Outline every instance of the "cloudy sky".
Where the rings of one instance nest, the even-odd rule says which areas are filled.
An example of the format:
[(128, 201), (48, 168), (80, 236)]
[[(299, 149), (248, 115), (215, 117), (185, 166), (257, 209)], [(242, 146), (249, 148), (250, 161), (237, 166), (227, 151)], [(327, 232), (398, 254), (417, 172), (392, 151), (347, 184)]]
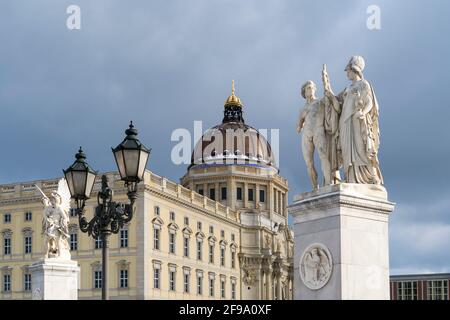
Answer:
[[(443, 1), (373, 1), (229, 0), (163, 0), (159, 1), (81, 0), (2, 0), (0, 6), (0, 133), (2, 137), (0, 184), (57, 177), (70, 164), (79, 145), (84, 146), (90, 165), (101, 171), (114, 170), (115, 166), (110, 147), (120, 143), (129, 120), (134, 120), (142, 141), (154, 150), (148, 167), (155, 172), (176, 181), (185, 173), (186, 165), (175, 166), (171, 161), (170, 152), (175, 143), (170, 140), (172, 130), (179, 128), (193, 129), (194, 120), (202, 120), (205, 129), (221, 121), (224, 101), (229, 94), (232, 79), (236, 80), (236, 92), (245, 105), (245, 120), (252, 126), (263, 129), (280, 129), (280, 174), (289, 179), (290, 196), (310, 189), (295, 127), (298, 108), (304, 104), (299, 95), (299, 86), (308, 78), (320, 83), (322, 63), (327, 63), (332, 85), (336, 93), (348, 84), (343, 70), (350, 56), (360, 54), (366, 58), (365, 76), (373, 85), (379, 101), (382, 138), (380, 161), (390, 199), (398, 204), (391, 218), (390, 236), (392, 273), (450, 272), (450, 197), (449, 177), (450, 141), (449, 124), (450, 45), (448, 40), (450, 3)], [(67, 30), (67, 6), (75, 4), (81, 7), (81, 30)], [(366, 25), (368, 5), (377, 4), (381, 10), (381, 30), (369, 30)]]

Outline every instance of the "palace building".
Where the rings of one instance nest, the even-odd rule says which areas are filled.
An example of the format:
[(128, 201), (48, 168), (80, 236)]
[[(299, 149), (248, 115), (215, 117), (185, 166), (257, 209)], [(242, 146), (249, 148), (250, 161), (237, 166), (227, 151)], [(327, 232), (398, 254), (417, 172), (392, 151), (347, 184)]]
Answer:
[[(243, 118), (243, 104), (235, 94), (233, 85), (232, 93), (225, 102), (223, 123), (208, 130), (197, 144), (192, 155), (192, 162), (179, 185), (148, 170), (139, 186), (139, 196), (134, 217), (118, 234), (110, 237), (110, 265), (108, 277), (111, 299), (293, 299), (293, 234), (288, 225), (287, 207), (288, 191), (287, 180), (280, 175), (269, 143), (257, 130), (246, 124)], [(41, 230), (43, 207), (36, 184), (47, 194), (56, 189), (59, 178), (15, 184), (0, 185), (0, 235), (1, 241), (0, 264), (1, 285), (0, 299), (32, 299), (30, 266), (44, 256), (44, 245)], [(69, 227), (71, 256), (80, 266), (79, 299), (100, 299), (102, 286), (101, 249), (102, 243), (79, 231), (77, 215), (71, 210)], [(126, 190), (117, 172), (109, 172), (107, 176), (116, 201), (127, 202)], [(86, 216), (92, 217), (96, 204), (96, 194), (100, 189), (101, 182), (98, 176), (91, 199), (86, 202)]]

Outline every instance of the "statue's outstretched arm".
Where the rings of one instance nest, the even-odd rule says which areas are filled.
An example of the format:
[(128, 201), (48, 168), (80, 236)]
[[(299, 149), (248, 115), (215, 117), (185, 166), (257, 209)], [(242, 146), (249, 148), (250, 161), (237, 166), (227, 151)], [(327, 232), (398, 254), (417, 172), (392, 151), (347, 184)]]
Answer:
[(340, 114), (341, 112), (341, 102), (338, 97), (343, 93), (341, 93), (337, 96), (335, 96), (331, 88), (329, 77), (327, 71), (326, 64), (323, 65), (322, 76), (322, 80), (324, 88), (324, 93), (325, 95), (329, 100), (335, 111)]
[(329, 94), (325, 96), (328, 98), (332, 105), (334, 110), (339, 114), (340, 114), (342, 109), (342, 105), (340, 99), (339, 100), (340, 95), (336, 96), (329, 92)]

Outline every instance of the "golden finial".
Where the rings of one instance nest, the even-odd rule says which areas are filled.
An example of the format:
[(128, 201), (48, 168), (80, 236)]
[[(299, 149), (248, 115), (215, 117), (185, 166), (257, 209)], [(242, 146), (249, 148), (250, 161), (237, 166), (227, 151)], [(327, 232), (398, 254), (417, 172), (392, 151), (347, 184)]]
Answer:
[(232, 81), (232, 93), (227, 99), (225, 103), (225, 106), (229, 105), (233, 105), (242, 107), (243, 106), (240, 100), (240, 98), (235, 95), (235, 84), (233, 79)]

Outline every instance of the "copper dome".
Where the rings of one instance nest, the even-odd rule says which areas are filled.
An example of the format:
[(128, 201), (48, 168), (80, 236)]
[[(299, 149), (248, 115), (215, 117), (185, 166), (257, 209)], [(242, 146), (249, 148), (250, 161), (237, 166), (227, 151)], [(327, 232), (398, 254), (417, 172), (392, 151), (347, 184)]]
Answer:
[[(207, 130), (202, 137), (197, 143), (192, 154), (190, 168), (197, 165), (248, 165), (277, 169), (274, 155), (271, 146), (264, 136), (259, 131), (245, 123), (242, 114), (242, 105), (239, 98), (234, 95), (234, 82), (233, 84), (232, 95), (233, 99), (228, 98), (225, 104), (224, 113), (224, 117), (222, 123)], [(228, 102), (232, 100), (239, 101), (239, 104)]]

